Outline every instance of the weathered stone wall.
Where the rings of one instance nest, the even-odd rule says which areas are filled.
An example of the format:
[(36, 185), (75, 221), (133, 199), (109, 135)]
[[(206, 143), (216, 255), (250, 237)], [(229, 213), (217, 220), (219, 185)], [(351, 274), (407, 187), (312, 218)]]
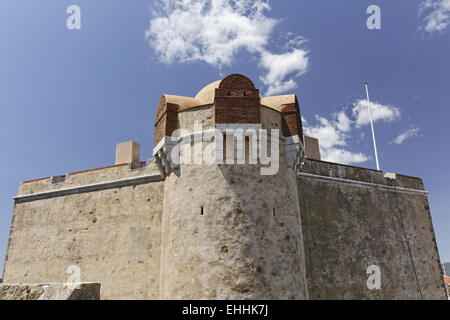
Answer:
[[(160, 230), (164, 181), (125, 186), (59, 196), (54, 196), (39, 200), (29, 201), (16, 201), (3, 277), (5, 283), (64, 283), (68, 280), (67, 268), (72, 265), (80, 267), (82, 282), (98, 282), (102, 284), (101, 299), (158, 299), (159, 293)], [(52, 183), (47, 179), (21, 184), (19, 195), (34, 194), (45, 191), (58, 190), (102, 182), (153, 174), (158, 170), (152, 166), (132, 169), (127, 165), (71, 174), (64, 182), (57, 184)]]
[(20, 196), (49, 191), (58, 190), (86, 185), (135, 177), (143, 175), (159, 173), (156, 165), (153, 162), (148, 165), (142, 163), (133, 165), (127, 164), (120, 164), (111, 166), (69, 173), (61, 176), (63, 178), (61, 182), (54, 183), (50, 177), (22, 182), (19, 187), (18, 194)]
[(178, 117), (179, 127), (190, 132), (194, 132), (194, 124), (196, 120), (201, 124), (203, 130), (214, 128), (214, 106), (212, 105), (203, 106), (194, 108), (183, 111), (178, 113)]
[[(445, 292), (442, 279), (442, 275), (427, 198), (420, 179), (398, 175), (395, 180), (385, 178), (382, 172), (307, 159), (297, 182), (305, 243), (306, 265), (310, 299), (445, 299)], [(368, 290), (366, 283), (369, 275), (365, 272), (370, 265), (380, 266), (381, 276), (381, 290)]]
[(100, 299), (100, 289), (101, 285), (98, 283), (83, 283), (79, 284), (4, 284), (0, 284), (0, 300), (96, 300)]
[[(282, 126), (282, 118), (280, 112), (271, 108), (261, 105), (260, 109), (261, 119), (261, 124), (263, 129), (277, 129), (281, 130)], [(280, 131), (280, 135), (282, 134)]]
[(161, 294), (162, 299), (306, 299), (307, 295), (301, 227), (301, 222), (296, 191), (295, 180), (292, 170), (284, 165), (284, 157), (281, 157), (279, 173), (272, 176), (261, 176), (260, 165), (181, 165), (180, 170), (166, 178), (164, 196), (164, 210), (162, 224)]

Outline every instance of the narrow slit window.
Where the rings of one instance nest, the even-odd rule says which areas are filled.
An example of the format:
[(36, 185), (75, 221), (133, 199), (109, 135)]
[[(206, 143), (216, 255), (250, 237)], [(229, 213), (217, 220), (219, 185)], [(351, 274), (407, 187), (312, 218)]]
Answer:
[(275, 208), (273, 208), (273, 216), (275, 216)]
[(201, 206), (200, 215), (204, 215), (204, 208), (202, 207)]

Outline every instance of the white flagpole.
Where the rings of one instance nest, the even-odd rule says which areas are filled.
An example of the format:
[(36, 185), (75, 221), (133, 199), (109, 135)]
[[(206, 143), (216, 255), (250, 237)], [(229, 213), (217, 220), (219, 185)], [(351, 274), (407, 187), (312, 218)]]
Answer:
[(379, 171), (380, 169), (378, 157), (376, 142), (374, 130), (372, 115), (371, 110), (369, 95), (368, 90), (368, 84), (366, 81), (365, 85), (367, 98), (369, 114), (371, 127), (373, 140), (374, 149), (376, 161), (377, 170)]

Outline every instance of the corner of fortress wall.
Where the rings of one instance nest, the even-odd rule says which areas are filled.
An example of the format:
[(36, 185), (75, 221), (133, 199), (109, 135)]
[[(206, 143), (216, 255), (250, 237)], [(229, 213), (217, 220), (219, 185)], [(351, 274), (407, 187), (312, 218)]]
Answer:
[[(64, 182), (54, 183), (50, 178), (20, 184), (19, 197), (16, 201), (3, 277), (4, 283), (66, 283), (70, 275), (68, 268), (73, 265), (80, 268), (80, 282), (101, 282), (101, 299), (159, 299), (159, 273), (161, 221), (164, 184), (155, 165), (152, 161), (150, 165), (132, 166), (128, 164), (69, 174)], [(45, 197), (36, 199), (26, 198), (43, 193)], [(147, 181), (141, 177), (151, 177)]]
[(213, 165), (209, 166), (193, 165), (181, 165), (179, 176), (174, 174), (166, 178), (162, 227), (161, 291), (162, 299), (307, 299), (307, 292), (300, 215), (293, 172), (284, 166), (275, 176), (260, 176), (258, 165)]
[[(394, 174), (395, 179), (386, 178), (383, 172), (307, 159), (297, 179), (305, 245), (306, 267), (310, 299), (445, 299), (445, 289), (442, 279), (442, 271), (438, 254), (427, 197), (421, 179)], [(369, 290), (366, 284), (369, 275), (366, 271), (370, 265), (379, 266), (381, 274), (381, 289)]]

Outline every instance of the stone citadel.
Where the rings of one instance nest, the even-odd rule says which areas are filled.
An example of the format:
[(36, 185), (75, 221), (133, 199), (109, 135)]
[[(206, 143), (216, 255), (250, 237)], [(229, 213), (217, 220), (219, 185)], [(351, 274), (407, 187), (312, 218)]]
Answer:
[[(68, 267), (79, 270), (79, 282), (94, 284), (100, 299), (447, 299), (426, 193), (420, 178), (328, 162), (320, 160), (319, 140), (303, 135), (298, 98), (294, 95), (262, 97), (249, 78), (239, 74), (233, 74), (206, 86), (193, 98), (163, 94), (156, 111), (153, 157), (147, 161), (140, 161), (139, 143), (129, 142), (117, 144), (115, 164), (111, 166), (22, 182), (16, 197), (4, 270), (0, 296), (14, 298), (12, 291), (23, 285), (38, 291), (34, 296), (23, 294), (22, 298), (38, 298), (50, 289), (42, 284), (62, 284), (68, 282)], [(257, 163), (203, 163), (177, 161), (177, 157), (187, 159), (195, 149), (203, 151), (212, 150), (232, 162), (244, 154), (244, 160), (253, 158)], [(262, 161), (260, 144), (252, 144), (252, 132), (269, 131), (267, 147), (277, 170), (270, 174), (261, 174), (268, 165)], [(372, 265), (379, 269), (379, 287), (369, 288), (367, 270)], [(204, 139), (206, 133), (244, 131), (240, 144), (227, 134)], [(201, 124), (201, 132), (195, 128), (195, 122)], [(189, 143), (179, 144), (187, 136)]]

